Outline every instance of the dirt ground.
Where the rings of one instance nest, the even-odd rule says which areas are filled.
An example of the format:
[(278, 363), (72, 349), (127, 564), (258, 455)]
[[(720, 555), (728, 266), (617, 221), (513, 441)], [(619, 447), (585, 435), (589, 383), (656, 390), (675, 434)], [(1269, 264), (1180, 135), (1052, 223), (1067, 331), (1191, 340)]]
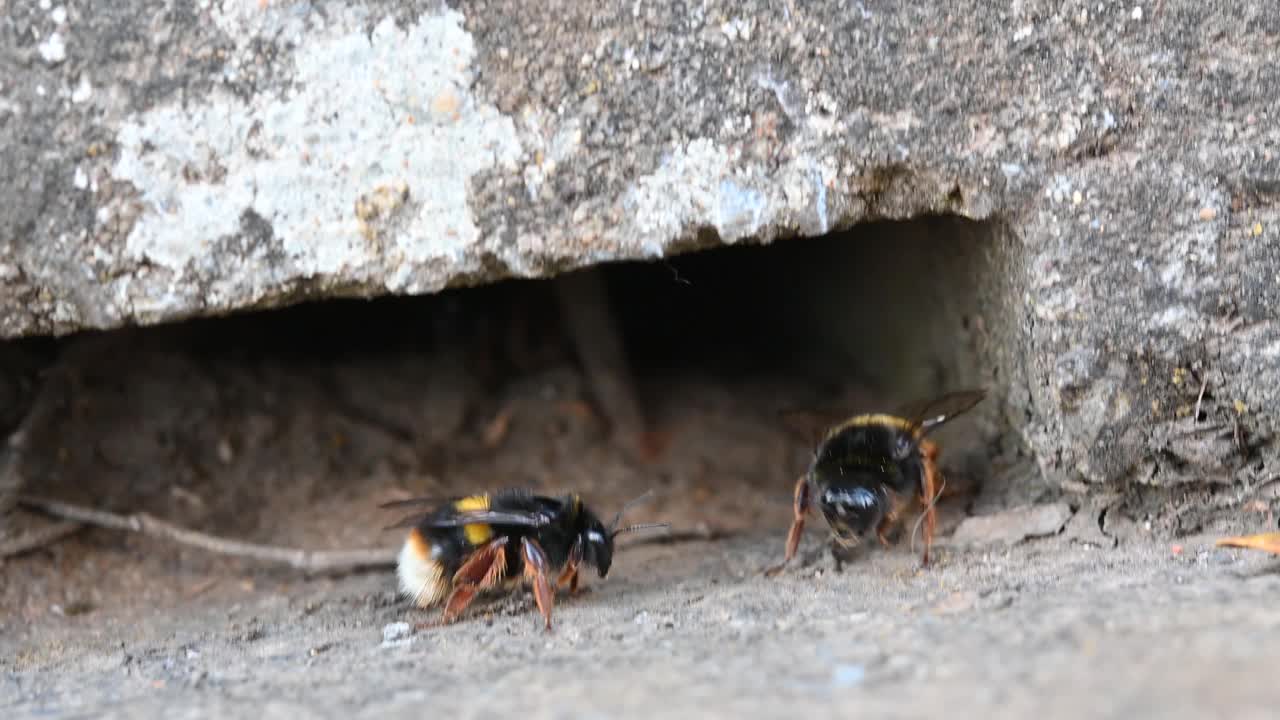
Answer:
[[(943, 553), (936, 569), (922, 574), (906, 552), (876, 553), (838, 575), (823, 561), (768, 582), (751, 571), (777, 557), (776, 532), (724, 541), (644, 547), (621, 553), (610, 580), (558, 605), (552, 634), (543, 632), (527, 596), (497, 602), (468, 622), (395, 640), (394, 624), (419, 618), (394, 597), (389, 572), (327, 580), (236, 583), (172, 604), (124, 608), (6, 623), (3, 643), (4, 673), (0, 704), (6, 717), (420, 717), (426, 713), (462, 717), (520, 716), (533, 718), (738, 716), (785, 717), (834, 709), (885, 716), (1259, 718), (1274, 717), (1280, 612), (1273, 601), (1280, 585), (1276, 562), (1191, 541), (1177, 557), (1160, 543), (1101, 550), (1057, 538), (1001, 551)], [(150, 582), (189, 590), (201, 581), (176, 571)]]
[[(991, 717), (1271, 717), (1280, 692), (1273, 681), (1280, 645), (1267, 639), (1279, 626), (1280, 564), (1256, 553), (1212, 548), (1211, 538), (1155, 539), (1140, 524), (1112, 521), (1104, 531), (1089, 509), (1048, 537), (1014, 544), (947, 545), (963, 517), (1051, 499), (1024, 458), (972, 459), (984, 446), (959, 427), (946, 457), (957, 494), (945, 501), (937, 564), (921, 571), (907, 538), (890, 550), (874, 549), (838, 574), (823, 550), (821, 522), (810, 525), (803, 561), (773, 580), (758, 571), (780, 558), (790, 512), (791, 485), (808, 448), (779, 425), (776, 410), (832, 400), (833, 390), (783, 375), (711, 373), (693, 363), (677, 373), (641, 373), (635, 383), (659, 452), (632, 453), (629, 438), (613, 434), (564, 342), (527, 342), (519, 327), (547, 327), (534, 318), (504, 317), (488, 331), (481, 315), (438, 312), (431, 332), (364, 330), (368, 315), (298, 312), (277, 321), (177, 329), (85, 341), (70, 377), (68, 397), (23, 460), (28, 493), (124, 512), (142, 510), (191, 528), (250, 541), (313, 549), (395, 548), (401, 536), (381, 529), (396, 518), (376, 506), (387, 499), (518, 485), (553, 493), (578, 488), (603, 515), (649, 488), (655, 496), (627, 519), (671, 521), (673, 539), (629, 537), (607, 582), (587, 577), (588, 593), (559, 600), (552, 634), (543, 632), (527, 592), (491, 602), (458, 625), (421, 632), (399, 625), (429, 618), (396, 596), (392, 568), (316, 577), (117, 531), (87, 530), (0, 564), (0, 710), (4, 717), (384, 717), (516, 715), (532, 717), (792, 716), (841, 707), (892, 718), (982, 714)], [(12, 518), (20, 530), (49, 521), (23, 510)], [(987, 475), (986, 493), (967, 496), (976, 467)], [(361, 332), (379, 335), (378, 347), (359, 352)], [(835, 393), (849, 403), (867, 391), (848, 386)]]

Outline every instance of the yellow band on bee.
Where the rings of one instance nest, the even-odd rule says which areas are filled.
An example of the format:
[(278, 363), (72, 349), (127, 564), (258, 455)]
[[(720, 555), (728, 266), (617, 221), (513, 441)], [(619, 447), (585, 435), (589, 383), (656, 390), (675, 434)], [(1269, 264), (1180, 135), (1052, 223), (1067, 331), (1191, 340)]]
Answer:
[(917, 427), (905, 418), (887, 414), (867, 414), (853, 417), (831, 429), (827, 434), (828, 439), (847, 429), (857, 427), (871, 427), (876, 426), (887, 427), (915, 434)]
[(462, 512), (482, 510), (487, 510), (490, 506), (490, 498), (486, 495), (475, 495), (461, 498), (455, 502), (455, 507), (458, 511)]
[[(463, 529), (467, 541), (473, 545), (481, 545), (493, 538), (493, 531), (490, 525), (483, 523), (465, 525)], [(460, 512), (487, 510), (490, 506), (490, 499), (488, 495), (475, 495), (462, 498), (455, 502), (455, 508)]]
[(493, 532), (491, 526), (487, 524), (469, 524), (464, 526), (464, 531), (467, 541), (473, 545), (480, 545), (488, 542), (493, 536)]

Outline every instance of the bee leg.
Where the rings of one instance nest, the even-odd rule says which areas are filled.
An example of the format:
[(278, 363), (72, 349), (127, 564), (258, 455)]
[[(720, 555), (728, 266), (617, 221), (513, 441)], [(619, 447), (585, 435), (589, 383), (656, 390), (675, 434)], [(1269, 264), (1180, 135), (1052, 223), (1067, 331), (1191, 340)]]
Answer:
[(833, 560), (834, 570), (837, 574), (843, 572), (844, 566), (847, 559), (840, 544), (833, 538), (830, 544), (830, 553)]
[(876, 534), (879, 541), (883, 547), (887, 548), (891, 547), (891, 542), (888, 537), (888, 534), (898, 519), (899, 507), (896, 506), (888, 511), (878, 524), (876, 528)]
[(536, 540), (525, 536), (522, 540), (522, 555), (524, 566), (524, 576), (532, 582), (535, 600), (540, 611), (544, 618), (546, 630), (551, 631), (551, 614), (554, 603), (554, 597), (555, 589), (548, 576), (549, 562), (545, 553)]
[(556, 583), (558, 587), (562, 587), (568, 582), (571, 594), (576, 594), (578, 590), (579, 566), (582, 560), (583, 553), (581, 540), (579, 539), (574, 542), (571, 548), (568, 560)]
[(930, 561), (930, 550), (936, 526), (936, 516), (937, 488), (939, 480), (939, 473), (936, 462), (938, 455), (938, 446), (929, 440), (925, 440), (920, 443), (919, 448), (923, 461), (922, 496), (921, 500), (925, 504), (923, 533), (924, 541), (924, 547), (922, 559), (922, 566), (928, 566)]
[(785, 555), (782, 562), (767, 569), (764, 574), (770, 577), (777, 575), (795, 556), (804, 527), (806, 515), (809, 509), (811, 500), (809, 485), (805, 477), (801, 476), (795, 485), (793, 503), (794, 519), (788, 534)]
[(471, 603), (481, 591), (496, 586), (501, 580), (506, 570), (506, 557), (505, 548), (508, 538), (504, 536), (495, 539), (473, 553), (455, 573), (453, 577), (453, 589), (446, 602), (445, 608), (439, 621), (427, 625), (432, 626), (448, 624), (454, 621)]

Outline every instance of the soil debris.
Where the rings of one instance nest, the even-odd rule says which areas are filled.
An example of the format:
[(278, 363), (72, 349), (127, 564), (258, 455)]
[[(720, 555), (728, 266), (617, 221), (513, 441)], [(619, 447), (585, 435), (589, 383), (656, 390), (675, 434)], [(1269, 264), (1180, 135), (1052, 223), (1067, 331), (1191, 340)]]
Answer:
[(1215, 543), (1219, 547), (1231, 547), (1261, 550), (1273, 554), (1280, 555), (1280, 532), (1271, 532), (1242, 536), (1238, 536), (1222, 538)]
[(1028, 539), (1053, 535), (1061, 530), (1073, 514), (1069, 505), (1060, 502), (1019, 507), (988, 515), (968, 517), (963, 520), (951, 538), (951, 543), (958, 546), (1013, 545)]

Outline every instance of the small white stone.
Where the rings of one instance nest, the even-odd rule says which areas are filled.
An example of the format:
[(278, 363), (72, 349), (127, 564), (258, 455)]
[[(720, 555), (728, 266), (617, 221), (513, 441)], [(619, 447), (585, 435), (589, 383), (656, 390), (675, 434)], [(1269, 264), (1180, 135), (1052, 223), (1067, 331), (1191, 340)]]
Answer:
[(39, 6), (42, 11), (47, 11), (51, 8), (52, 4), (51, 0), (39, 0)]
[(92, 96), (92, 87), (87, 75), (81, 75), (80, 79), (76, 87), (71, 94), (71, 98), (72, 102), (78, 104), (86, 102)]
[(392, 643), (407, 638), (411, 633), (411, 626), (406, 622), (396, 622), (385, 625), (382, 630), (382, 634), (384, 643)]
[(1136, 21), (1142, 20), (1143, 16), (1143, 11), (1141, 6), (1135, 6), (1131, 13), (1131, 18)]
[(64, 6), (58, 6), (51, 11), (50, 18), (53, 22), (59, 25), (64, 24), (67, 19), (67, 12)]
[(87, 188), (89, 184), (89, 179), (83, 168), (77, 166), (74, 173), (73, 182), (74, 186), (79, 190), (83, 190)]
[(49, 64), (54, 65), (60, 63), (66, 59), (66, 48), (65, 43), (60, 33), (55, 31), (43, 42), (38, 45), (38, 50), (42, 58)]

